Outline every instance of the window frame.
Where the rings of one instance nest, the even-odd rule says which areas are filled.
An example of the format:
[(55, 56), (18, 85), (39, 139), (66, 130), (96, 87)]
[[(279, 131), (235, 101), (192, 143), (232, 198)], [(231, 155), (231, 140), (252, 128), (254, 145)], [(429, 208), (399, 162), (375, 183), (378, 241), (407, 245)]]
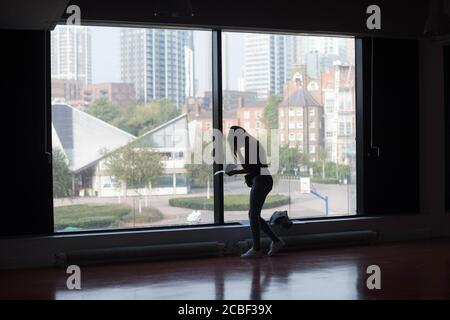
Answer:
[[(356, 192), (357, 196), (356, 203), (356, 215), (328, 217), (291, 218), (295, 222), (331, 221), (350, 220), (363, 215), (363, 193), (363, 165), (362, 161), (363, 139), (362, 107), (363, 103), (362, 98), (363, 93), (362, 82), (362, 57), (363, 53), (362, 38), (354, 36), (339, 35), (343, 37), (352, 37), (355, 42), (355, 108), (356, 164)], [(212, 58), (211, 62), (212, 80), (212, 120), (207, 124), (223, 133), (223, 101), (222, 78), (222, 32), (247, 33), (251, 31), (241, 29), (207, 28), (183, 26), (166, 26), (162, 24), (156, 25), (140, 25), (141, 28), (155, 28), (200, 31), (211, 31), (211, 50)], [(238, 222), (225, 222), (223, 174), (214, 175), (213, 182), (214, 208), (214, 223), (191, 225), (175, 225), (109, 229), (94, 229), (75, 231), (55, 231), (53, 221), (54, 213), (53, 198), (51, 209), (53, 235), (73, 235), (113, 233), (120, 233), (164, 230), (191, 229), (211, 227), (243, 226)], [(51, 96), (50, 59), (51, 53), (49, 49), (47, 53), (48, 62), (47, 67), (48, 76), (46, 89)], [(291, 31), (287, 32), (276, 32), (268, 30), (251, 30), (255, 33), (276, 33), (288, 35), (299, 35)], [(46, 122), (47, 130), (51, 130), (51, 103), (46, 115), (50, 120)], [(213, 172), (223, 171), (223, 165), (219, 163), (213, 163)], [(215, 142), (215, 150), (223, 150), (223, 144), (220, 139)], [(128, 27), (122, 24), (110, 23), (104, 27)], [(52, 145), (51, 135), (47, 133), (47, 145)], [(284, 111), (280, 109), (280, 122), (284, 119)], [(89, 23), (84, 26), (98, 26), (95, 24)], [(308, 110), (313, 112), (311, 116), (315, 116), (315, 110)], [(309, 32), (308, 36), (318, 35)], [(52, 173), (49, 182), (53, 181)], [(294, 116), (297, 111), (293, 110)], [(288, 114), (292, 110), (287, 110)]]

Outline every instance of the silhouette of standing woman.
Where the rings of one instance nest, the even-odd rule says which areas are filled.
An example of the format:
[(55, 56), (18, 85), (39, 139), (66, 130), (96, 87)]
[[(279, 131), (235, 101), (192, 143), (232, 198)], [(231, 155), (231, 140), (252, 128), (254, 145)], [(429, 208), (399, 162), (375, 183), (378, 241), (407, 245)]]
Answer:
[[(237, 174), (245, 174), (245, 181), (247, 186), (251, 188), (249, 206), (249, 218), (253, 241), (253, 246), (245, 253), (240, 256), (244, 258), (257, 258), (262, 257), (260, 242), (260, 230), (262, 229), (272, 240), (268, 254), (270, 257), (277, 252), (284, 246), (284, 242), (274, 234), (267, 222), (261, 216), (261, 211), (267, 196), (272, 189), (273, 185), (273, 180), (268, 168), (265, 151), (258, 141), (246, 132), (242, 127), (236, 126), (231, 126), (229, 132), (228, 141), (235, 159), (242, 167), (242, 169), (236, 169), (236, 164), (228, 164), (224, 172), (230, 176)], [(242, 154), (241, 148), (244, 148), (244, 154)]]

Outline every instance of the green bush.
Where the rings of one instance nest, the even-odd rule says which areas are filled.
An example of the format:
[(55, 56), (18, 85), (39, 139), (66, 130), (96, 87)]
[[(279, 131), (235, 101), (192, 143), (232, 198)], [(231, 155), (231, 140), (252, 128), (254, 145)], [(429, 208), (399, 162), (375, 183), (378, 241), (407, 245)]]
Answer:
[[(213, 198), (208, 199), (205, 197), (187, 197), (183, 198), (173, 198), (168, 201), (171, 206), (185, 208), (196, 210), (214, 210), (214, 205)], [(224, 198), (224, 211), (239, 211), (248, 210), (249, 206), (249, 196), (245, 194), (240, 195), (226, 195)], [(266, 199), (263, 209), (267, 209), (279, 207), (285, 205), (289, 203), (289, 197), (284, 195), (269, 195)]]

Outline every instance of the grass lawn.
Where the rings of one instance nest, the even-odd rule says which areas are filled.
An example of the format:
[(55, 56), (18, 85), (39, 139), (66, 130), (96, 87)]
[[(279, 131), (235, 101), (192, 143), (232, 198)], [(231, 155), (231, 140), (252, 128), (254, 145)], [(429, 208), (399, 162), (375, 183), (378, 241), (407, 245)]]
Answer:
[[(122, 205), (115, 205), (111, 204), (107, 205), (101, 205), (84, 204), (80, 205), (73, 205), (57, 207), (54, 208), (55, 230), (63, 230), (67, 228), (86, 229), (99, 229), (115, 227), (125, 227), (134, 222), (137, 215), (133, 212), (132, 208)], [(151, 222), (159, 220), (162, 218), (162, 214), (158, 210), (151, 208), (145, 208), (141, 214), (139, 214), (139, 222)]]
[[(186, 197), (182, 198), (173, 198), (168, 201), (171, 206), (198, 210), (213, 210), (214, 207), (213, 198), (208, 199), (205, 197)], [(249, 196), (245, 194), (240, 195), (226, 195), (224, 198), (224, 211), (241, 211), (248, 210), (249, 206)], [(289, 197), (284, 195), (269, 195), (266, 199), (263, 209), (267, 209), (276, 208), (285, 205), (289, 203)]]

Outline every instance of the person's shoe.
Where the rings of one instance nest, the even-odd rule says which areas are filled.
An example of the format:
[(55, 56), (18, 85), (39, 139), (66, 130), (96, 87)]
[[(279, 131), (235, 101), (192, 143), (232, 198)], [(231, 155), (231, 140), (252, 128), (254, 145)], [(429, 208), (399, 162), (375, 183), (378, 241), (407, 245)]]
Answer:
[(261, 258), (263, 255), (261, 251), (258, 251), (253, 248), (250, 248), (250, 249), (239, 257), (244, 258)]
[(275, 242), (273, 241), (271, 242), (270, 249), (268, 253), (269, 256), (272, 256), (278, 252), (285, 246), (285, 242), (284, 241), (280, 239), (280, 241)]

